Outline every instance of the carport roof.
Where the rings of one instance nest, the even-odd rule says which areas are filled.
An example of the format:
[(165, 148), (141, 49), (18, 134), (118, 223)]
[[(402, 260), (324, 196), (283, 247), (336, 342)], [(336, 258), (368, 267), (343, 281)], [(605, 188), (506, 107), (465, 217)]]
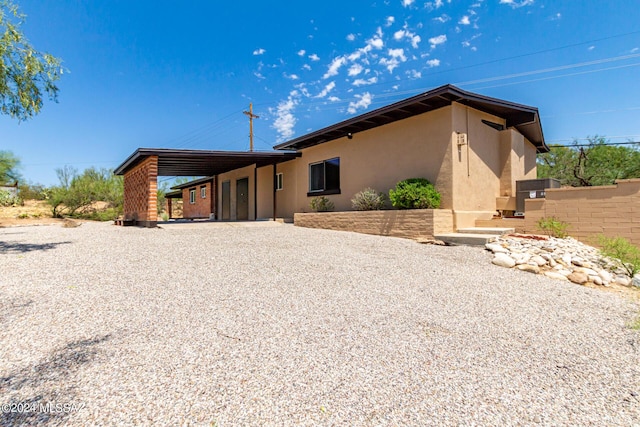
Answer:
[(514, 127), (532, 143), (536, 146), (538, 152), (549, 152), (545, 142), (537, 108), (485, 96), (462, 90), (453, 85), (447, 84), (432, 90), (352, 118), (275, 146), (275, 150), (298, 150), (306, 148), (380, 126), (444, 107), (456, 102), (494, 115), (505, 119), (507, 128)]
[(158, 156), (158, 176), (212, 176), (255, 164), (259, 167), (284, 162), (299, 157), (301, 153), (284, 151), (254, 152), (195, 150), (139, 148), (114, 170), (115, 175), (122, 175), (141, 161), (150, 156)]

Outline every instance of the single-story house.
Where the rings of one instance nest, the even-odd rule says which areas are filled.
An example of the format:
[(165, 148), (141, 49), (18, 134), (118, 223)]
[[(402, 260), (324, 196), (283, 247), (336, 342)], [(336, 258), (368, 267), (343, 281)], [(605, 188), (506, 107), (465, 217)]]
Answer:
[(200, 150), (138, 149), (114, 171), (123, 176), (125, 188), (124, 217), (142, 225), (153, 226), (157, 220), (156, 202), (157, 176), (203, 176), (207, 178), (181, 185), (185, 208), (193, 197), (200, 201), (202, 185), (211, 185), (209, 206), (212, 212), (194, 210), (195, 214), (222, 220), (252, 220), (272, 218), (293, 219), (294, 213), (309, 212), (310, 199), (323, 194), (333, 202), (337, 211), (351, 210), (351, 197), (368, 186), (385, 193), (405, 178), (428, 178), (441, 194), (441, 209), (451, 210), (455, 228), (474, 226), (477, 219), (489, 219), (499, 210), (515, 210), (516, 180), (536, 179), (536, 153), (547, 151), (537, 108), (518, 104), (465, 91), (451, 85), (444, 86), (346, 120), (275, 146), (271, 152), (240, 152)]

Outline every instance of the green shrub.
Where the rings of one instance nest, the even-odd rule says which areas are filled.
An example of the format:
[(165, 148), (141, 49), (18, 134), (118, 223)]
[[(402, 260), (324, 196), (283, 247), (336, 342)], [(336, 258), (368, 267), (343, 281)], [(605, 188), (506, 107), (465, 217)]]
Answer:
[(318, 196), (320, 197), (315, 197), (311, 200), (310, 205), (311, 209), (317, 212), (325, 212), (332, 211), (335, 207), (333, 202), (330, 201), (327, 197), (323, 196)]
[(559, 238), (564, 238), (568, 236), (566, 230), (570, 224), (559, 220), (554, 217), (543, 217), (538, 220), (537, 224), (538, 228), (549, 236)]
[(2, 190), (0, 190), (0, 206), (7, 207), (13, 206), (20, 205), (22, 204), (22, 200), (19, 197), (8, 191)]
[(386, 197), (385, 193), (379, 193), (375, 190), (371, 188), (365, 188), (365, 189), (355, 194), (351, 201), (354, 210), (359, 211), (379, 210), (384, 208)]
[(427, 179), (421, 178), (412, 178), (399, 182), (396, 186), (395, 190), (390, 190), (389, 197), (393, 206), (399, 209), (435, 209), (439, 208), (441, 200), (441, 195)]
[(637, 273), (640, 272), (640, 249), (632, 244), (627, 239), (620, 237), (612, 238), (602, 235), (598, 236), (598, 243), (601, 248), (600, 251), (603, 255), (612, 259), (632, 277)]

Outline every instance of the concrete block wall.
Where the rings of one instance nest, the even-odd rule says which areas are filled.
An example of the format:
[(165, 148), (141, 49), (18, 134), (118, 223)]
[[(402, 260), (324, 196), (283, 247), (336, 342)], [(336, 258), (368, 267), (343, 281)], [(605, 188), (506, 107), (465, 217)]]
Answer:
[(157, 190), (158, 156), (149, 156), (134, 167), (124, 174), (124, 220), (134, 220), (137, 225), (154, 227), (157, 223)]
[(592, 245), (597, 235), (602, 234), (611, 237), (622, 237), (626, 238), (636, 245), (640, 246), (640, 179), (618, 180), (615, 185), (607, 186), (551, 189), (546, 190), (546, 199), (530, 199), (525, 201), (525, 228), (527, 232), (540, 233), (536, 222), (543, 217), (554, 217), (569, 224), (568, 232), (571, 236)]
[(356, 211), (311, 213), (294, 213), (294, 225), (304, 227), (356, 232), (367, 234), (390, 236), (415, 239), (422, 238), (430, 239), (436, 234), (453, 232), (453, 216), (451, 210), (439, 209), (417, 209), (413, 210)]

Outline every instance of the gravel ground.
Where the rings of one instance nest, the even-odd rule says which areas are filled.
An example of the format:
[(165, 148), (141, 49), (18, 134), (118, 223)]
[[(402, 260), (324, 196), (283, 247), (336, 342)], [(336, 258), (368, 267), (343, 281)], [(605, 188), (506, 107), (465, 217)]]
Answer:
[[(256, 223), (246, 227), (230, 224), (174, 224), (151, 230), (88, 222), (79, 227), (39, 226), (0, 229), (0, 405), (0, 425), (323, 425), (640, 425), (640, 333), (627, 327), (639, 308), (619, 295), (491, 265), (491, 254), (476, 248), (421, 245), (409, 240), (300, 228), (272, 223)], [(7, 406), (28, 411), (6, 413)]]

